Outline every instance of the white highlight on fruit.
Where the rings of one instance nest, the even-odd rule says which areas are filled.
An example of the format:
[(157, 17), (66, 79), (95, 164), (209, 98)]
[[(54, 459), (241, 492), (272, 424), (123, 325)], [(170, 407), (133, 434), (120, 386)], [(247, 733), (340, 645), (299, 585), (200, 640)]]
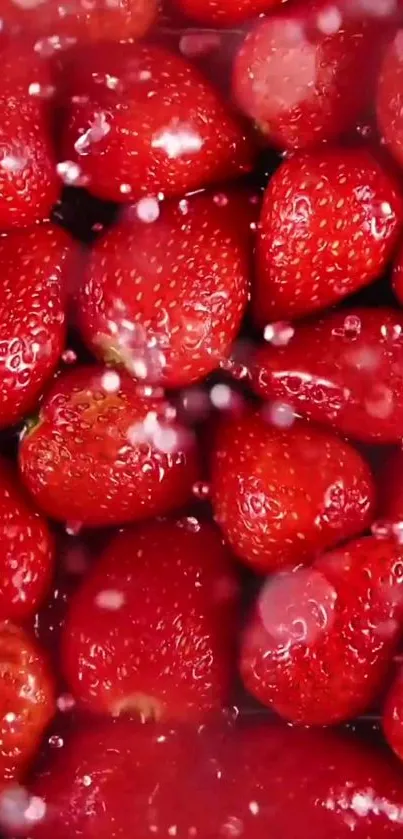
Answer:
[(3, 829), (9, 832), (14, 830), (29, 829), (30, 825), (34, 824), (40, 821), (44, 818), (46, 811), (46, 805), (42, 798), (35, 796), (31, 796), (26, 789), (18, 785), (13, 785), (5, 788), (0, 795), (0, 824)]
[(101, 380), (101, 387), (105, 392), (110, 394), (118, 392), (120, 387), (120, 376), (116, 371), (110, 370), (102, 375)]
[(319, 30), (326, 35), (331, 35), (337, 33), (340, 29), (342, 25), (342, 16), (340, 10), (335, 6), (329, 6), (329, 7), (322, 9), (317, 16), (317, 25)]
[(145, 197), (138, 202), (136, 206), (136, 214), (140, 220), (146, 223), (151, 223), (157, 220), (160, 214), (159, 203), (155, 198), (151, 197)]
[(125, 601), (125, 596), (122, 591), (112, 589), (99, 592), (95, 599), (96, 605), (100, 608), (111, 611), (117, 611), (124, 605)]
[(175, 159), (185, 154), (199, 151), (203, 145), (203, 141), (201, 136), (185, 125), (173, 124), (172, 129), (167, 128), (154, 137), (151, 144), (152, 148), (163, 150), (170, 159)]
[(75, 185), (80, 181), (82, 174), (80, 166), (76, 163), (70, 160), (66, 160), (61, 162), (56, 165), (56, 169), (57, 173), (63, 182), (67, 185)]
[(219, 383), (215, 385), (211, 388), (210, 395), (210, 400), (214, 407), (220, 410), (223, 409), (228, 408), (231, 404), (233, 393), (232, 389), (228, 385)]

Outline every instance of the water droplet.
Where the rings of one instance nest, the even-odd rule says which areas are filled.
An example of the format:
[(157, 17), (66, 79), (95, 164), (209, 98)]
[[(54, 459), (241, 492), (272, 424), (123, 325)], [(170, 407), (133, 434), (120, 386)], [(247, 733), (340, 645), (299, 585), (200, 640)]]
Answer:
[(390, 521), (384, 520), (375, 520), (371, 526), (371, 532), (374, 537), (381, 540), (384, 539), (390, 539), (392, 534), (392, 526)]
[(58, 710), (62, 713), (66, 713), (72, 710), (75, 706), (75, 700), (73, 696), (68, 693), (64, 693), (57, 697), (56, 703)]
[(83, 526), (83, 523), (78, 521), (70, 521), (65, 523), (65, 530), (67, 534), (71, 536), (75, 536), (79, 534)]
[(290, 404), (278, 401), (274, 401), (265, 406), (262, 410), (262, 415), (265, 420), (276, 427), (281, 428), (290, 428), (293, 424), (296, 418), (294, 410)]
[(44, 818), (46, 811), (46, 806), (44, 800), (37, 796), (31, 796), (26, 789), (18, 785), (13, 785), (5, 788), (0, 794), (0, 824), (7, 832), (15, 830), (27, 829)]
[(51, 747), (52, 748), (59, 749), (63, 747), (64, 745), (64, 741), (62, 737), (58, 735), (54, 734), (56, 735), (52, 735), (48, 738), (48, 742)]
[(104, 590), (98, 593), (95, 599), (96, 605), (100, 608), (109, 611), (118, 611), (125, 604), (125, 596), (123, 592), (115, 589), (111, 589), (107, 590)]
[(62, 357), (62, 361), (66, 364), (71, 365), (69, 364), (74, 364), (77, 360), (77, 355), (74, 350), (68, 349), (63, 352)]
[(209, 498), (211, 490), (210, 483), (202, 481), (198, 481), (193, 484), (192, 488), (192, 492), (195, 497), (200, 500), (205, 500)]
[(120, 387), (120, 378), (119, 374), (115, 371), (109, 370), (102, 375), (101, 380), (101, 387), (106, 393), (113, 394), (118, 392)]
[(151, 223), (157, 220), (160, 214), (159, 203), (155, 198), (151, 197), (145, 197), (138, 202), (136, 206), (136, 213), (139, 219), (145, 223)]
[(283, 322), (277, 322), (275, 323), (266, 325), (263, 332), (264, 340), (271, 343), (275, 346), (286, 346), (295, 334), (295, 330), (291, 323)]

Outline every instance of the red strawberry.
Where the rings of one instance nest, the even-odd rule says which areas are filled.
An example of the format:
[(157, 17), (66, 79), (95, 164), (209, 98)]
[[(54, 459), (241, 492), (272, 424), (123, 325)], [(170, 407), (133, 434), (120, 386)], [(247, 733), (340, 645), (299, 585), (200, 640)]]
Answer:
[(44, 731), (54, 714), (54, 698), (53, 681), (46, 662), (39, 649), (22, 630), (8, 623), (2, 623), (0, 627), (0, 670), (1, 678), (0, 701), (0, 736), (1, 740), (0, 763), (0, 785), (5, 781), (19, 779), (38, 749)]
[(239, 418), (222, 422), (218, 429), (213, 452), (212, 477), (212, 495), (215, 517), (234, 550), (244, 561), (263, 572), (292, 563), (309, 562), (315, 553), (363, 531), (370, 524), (374, 500), (374, 487), (369, 468), (359, 454), (348, 444), (325, 430), (297, 421), (289, 428), (271, 426), (260, 413), (249, 411)]
[(390, 689), (386, 699), (383, 714), (383, 730), (389, 744), (398, 757), (403, 761), (403, 668), (400, 668)]
[[(248, 297), (250, 251), (238, 232), (239, 220), (226, 205), (219, 207), (211, 196), (203, 195), (162, 208), (160, 217), (158, 203), (153, 199), (143, 199), (121, 224), (109, 231), (93, 249), (86, 280), (82, 287), (79, 303), (81, 331), (87, 343), (102, 359), (123, 362), (135, 377), (158, 382), (170, 387), (185, 385), (201, 378), (217, 367), (229, 352), (231, 344), (237, 335)], [(238, 209), (234, 200), (234, 213)]]
[(47, 381), (57, 365), (64, 347), (65, 333), (64, 299), (67, 286), (75, 267), (75, 249), (71, 241), (63, 231), (51, 225), (36, 226), (32, 231), (16, 232), (0, 239), (0, 257), (2, 276), (0, 295), (0, 428), (20, 421), (28, 412), (34, 409)]
[(403, 248), (400, 247), (397, 254), (394, 264), (392, 275), (392, 284), (393, 290), (398, 300), (402, 305), (403, 301)]
[(374, 745), (366, 746), (355, 737), (327, 732), (297, 729), (262, 721), (218, 729), (168, 730), (164, 727), (139, 726), (122, 719), (79, 730), (57, 754), (34, 784), (33, 791), (46, 808), (45, 817), (34, 828), (29, 824), (29, 835), (39, 839), (109, 839), (118, 835), (120, 839), (152, 835), (159, 839), (175, 835), (177, 839), (226, 837), (241, 833), (249, 839), (265, 839), (269, 836), (291, 839), (301, 839), (301, 824), (309, 826), (309, 839), (367, 839), (384, 839), (402, 835), (403, 785), (399, 767)]
[(143, 718), (182, 719), (200, 718), (228, 703), (233, 665), (237, 585), (227, 549), (223, 546), (219, 532), (208, 523), (199, 523), (194, 517), (175, 521), (155, 521), (138, 529), (119, 534), (105, 551), (101, 559), (72, 600), (62, 641), (62, 658), (65, 677), (74, 697), (87, 708), (116, 715), (122, 712), (136, 712)]
[(287, 719), (297, 723), (326, 725), (349, 719), (367, 710), (380, 693), (400, 634), (403, 615), (403, 548), (395, 542), (366, 537), (317, 558), (311, 568), (286, 572), (270, 579), (259, 595), (255, 610), (246, 629), (241, 652), (241, 672), (246, 688), (257, 698)]
[(53, 541), (45, 520), (34, 510), (17, 483), (11, 467), (4, 461), (0, 459), (0, 621), (7, 619), (20, 621), (33, 614), (38, 605), (44, 598), (50, 585), (53, 567)]
[(379, 488), (379, 513), (381, 517), (380, 525), (390, 529), (392, 533), (399, 538), (403, 532), (403, 451), (400, 449), (393, 449), (390, 454), (382, 457), (380, 468), (377, 475)]
[(144, 195), (179, 195), (213, 182), (225, 179), (251, 168), (251, 147), (242, 129), (214, 90), (190, 63), (160, 47), (147, 45), (117, 44), (103, 45), (74, 54), (73, 66), (67, 70), (69, 82), (69, 109), (63, 134), (65, 159), (77, 161), (90, 191), (102, 198), (120, 201), (130, 201)]
[(0, 230), (28, 226), (49, 216), (50, 211), (58, 196), (59, 184), (50, 141), (47, 106), (51, 88), (47, 65), (31, 50), (26, 49), (21, 43), (13, 41), (11, 46), (2, 50), (2, 79), (0, 97), (0, 120), (2, 128), (0, 143)]
[(57, 520), (81, 522), (89, 527), (117, 524), (159, 514), (186, 503), (191, 495), (191, 488), (198, 475), (197, 458), (192, 437), (172, 419), (172, 409), (162, 397), (142, 395), (128, 375), (99, 367), (79, 367), (66, 372), (57, 380), (41, 407), (37, 425), (25, 433), (21, 442), (19, 455), (21, 474), (24, 482), (42, 510)]
[(267, 327), (266, 334), (275, 346), (263, 346), (256, 351), (251, 363), (252, 388), (260, 395), (290, 406), (308, 418), (333, 426), (339, 431), (365, 441), (393, 442), (401, 440), (403, 421), (403, 317), (401, 313), (388, 308), (369, 309), (357, 308), (329, 314), (322, 319), (293, 329), (290, 325), (278, 324)]
[(268, 12), (274, 7), (280, 4), (283, 0), (242, 0), (238, 3), (233, 0), (175, 0), (175, 3), (179, 10), (191, 19), (203, 24), (215, 26), (226, 26), (239, 23), (257, 16), (263, 12)]
[(77, 41), (82, 42), (98, 41), (102, 39), (121, 40), (140, 37), (148, 30), (156, 15), (157, 0), (121, 0), (115, 3), (104, 0), (94, 0), (90, 3), (85, 0), (74, 0), (63, 8), (57, 0), (41, 0), (39, 13), (36, 3), (16, 3), (12, 0), (2, 0), (2, 16), (5, 26), (12, 30), (20, 29), (25, 36), (31, 36), (37, 39), (35, 50), (48, 54), (68, 46)]
[(402, 53), (403, 41), (403, 29), (399, 29), (385, 52), (379, 77), (377, 93), (377, 114), (379, 129), (388, 148), (398, 162), (403, 166), (403, 57)]
[(258, 272), (253, 301), (255, 316), (260, 325), (278, 319), (298, 317), (336, 302), (368, 284), (382, 273), (393, 251), (403, 218), (402, 199), (394, 182), (369, 152), (363, 149), (337, 150), (332, 149), (310, 154), (297, 155), (283, 163), (270, 181), (266, 191), (261, 215), (258, 248)]
[[(281, 149), (288, 149), (312, 147), (341, 135), (352, 127), (371, 102), (382, 42), (380, 25), (375, 26), (363, 17), (362, 7), (359, 17), (349, 18), (339, 1), (329, 5), (325, 0), (304, 1), (299, 3), (287, 3), (286, 8), (258, 22), (248, 34), (236, 57), (233, 73), (233, 94), (241, 109), (254, 120), (269, 142)], [(363, 73), (366, 79), (365, 92), (362, 83)]]

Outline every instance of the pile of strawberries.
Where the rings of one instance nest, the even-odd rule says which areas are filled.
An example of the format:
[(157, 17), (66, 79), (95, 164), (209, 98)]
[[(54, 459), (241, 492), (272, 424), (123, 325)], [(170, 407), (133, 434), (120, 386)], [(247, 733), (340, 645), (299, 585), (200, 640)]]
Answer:
[[(403, 265), (403, 2), (396, 0), (177, 0), (160, 10), (156, 0), (74, 0), (70, 3), (1, 0), (0, 67), (0, 826), (6, 835), (48, 839), (299, 839), (307, 830), (311, 839), (363, 839), (400, 835), (403, 825)], [(364, 739), (339, 725), (353, 722), (364, 727)], [(368, 723), (382, 718), (383, 739)]]

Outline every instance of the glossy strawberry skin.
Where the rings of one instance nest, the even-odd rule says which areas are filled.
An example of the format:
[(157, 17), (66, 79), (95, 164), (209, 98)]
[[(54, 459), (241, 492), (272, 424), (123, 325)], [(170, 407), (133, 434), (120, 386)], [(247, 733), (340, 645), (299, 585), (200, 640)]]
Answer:
[(256, 607), (245, 633), (241, 654), (241, 672), (246, 687), (254, 696), (290, 721), (305, 724), (327, 725), (349, 719), (369, 709), (380, 693), (400, 635), (403, 612), (403, 550), (396, 542), (367, 537), (320, 556), (309, 569), (299, 569), (271, 578), (259, 596)]
[(401, 667), (397, 673), (393, 682), (390, 688), (384, 705), (382, 723), (384, 733), (388, 743), (398, 757), (403, 761), (403, 673)]
[[(288, 334), (283, 330), (286, 343), (282, 346), (260, 346), (251, 360), (251, 380), (253, 389), (261, 396), (291, 406), (299, 413), (308, 418), (333, 427), (337, 430), (358, 440), (383, 443), (400, 441), (403, 421), (403, 318), (400, 312), (387, 308), (380, 307), (372, 309), (360, 308), (348, 309), (324, 316), (321, 320), (288, 328)], [(280, 329), (273, 325), (273, 342), (282, 341)]]
[(2, 267), (2, 281), (0, 291), (0, 427), (6, 427), (22, 420), (27, 413), (33, 411), (46, 384), (57, 366), (64, 347), (65, 337), (65, 291), (76, 266), (76, 247), (64, 232), (50, 224), (45, 224), (28, 231), (14, 232), (0, 239), (0, 259)]
[(282, 164), (271, 179), (266, 191), (261, 215), (257, 260), (257, 275), (253, 299), (253, 309), (257, 323), (262, 326), (274, 320), (297, 318), (337, 302), (380, 276), (393, 252), (403, 219), (403, 203), (396, 184), (366, 149), (336, 150), (332, 149), (294, 156)]
[[(251, 169), (251, 147), (243, 130), (213, 89), (190, 63), (158, 46), (123, 44), (103, 44), (75, 54), (72, 66), (68, 68), (69, 90), (66, 99), (66, 122), (63, 132), (63, 159), (77, 161), (90, 191), (101, 198), (127, 202), (145, 195), (180, 195), (211, 183), (226, 179)], [(111, 78), (118, 80), (116, 84), (109, 83)]]
[[(191, 496), (191, 486), (198, 476), (197, 456), (192, 436), (174, 422), (170, 416), (171, 407), (160, 397), (143, 396), (127, 374), (121, 372), (118, 378), (104, 367), (77, 367), (60, 376), (42, 404), (37, 425), (24, 435), (20, 445), (19, 462), (22, 479), (41, 509), (53, 518), (63, 521), (79, 522), (87, 526), (103, 526), (133, 521), (162, 513), (185, 504)], [(109, 390), (111, 373), (117, 389)]]
[(157, 5), (156, 0), (124, 0), (117, 4), (109, 3), (105, 0), (95, 0), (91, 5), (82, 0), (75, 0), (63, 9), (56, 0), (45, 0), (41, 4), (41, 10), (39, 15), (35, 6), (31, 8), (15, 3), (10, 0), (2, 0), (2, 14), (5, 25), (9, 31), (20, 31), (24, 36), (36, 39), (36, 49), (45, 55), (76, 42), (85, 43), (106, 39), (121, 40), (140, 37), (148, 30), (156, 15)]
[(0, 672), (1, 676), (0, 705), (1, 718), (0, 733), (2, 744), (0, 759), (0, 782), (19, 780), (37, 751), (44, 731), (53, 716), (55, 708), (53, 680), (47, 664), (40, 650), (23, 630), (9, 623), (1, 623), (0, 628)]
[(53, 568), (53, 539), (45, 519), (36, 512), (22, 490), (18, 485), (17, 478), (9, 464), (1, 458), (0, 466), (0, 620), (21, 621), (32, 615), (43, 600), (50, 586)]
[(31, 50), (16, 40), (2, 51), (2, 81), (0, 97), (0, 117), (2, 128), (0, 151), (1, 162), (0, 175), (0, 229), (4, 231), (28, 226), (47, 218), (58, 196), (60, 186), (50, 140), (49, 111), (50, 79), (46, 64)]
[(219, 207), (212, 196), (200, 196), (161, 208), (159, 218), (152, 222), (143, 222), (137, 215), (142, 212), (141, 203), (94, 247), (78, 303), (81, 332), (87, 343), (100, 358), (121, 361), (133, 375), (170, 387), (187, 385), (207, 375), (228, 355), (232, 341), (236, 338), (248, 298), (250, 258), (247, 242), (242, 241), (238, 232), (238, 219), (233, 218), (227, 206)]
[(175, 3), (179, 10), (185, 14), (188, 18), (202, 24), (214, 26), (227, 26), (237, 24), (255, 17), (262, 13), (270, 11), (281, 3), (281, 0), (243, 0), (237, 3), (232, 0), (203, 0), (175, 0)]
[(369, 747), (350, 735), (291, 728), (265, 720), (212, 729), (204, 725), (199, 731), (135, 725), (129, 721), (122, 719), (78, 730), (35, 782), (33, 792), (46, 802), (46, 818), (29, 831), (37, 839), (50, 839), (56, 834), (62, 839), (108, 839), (115, 834), (124, 839), (151, 833), (159, 839), (170, 835), (169, 830), (181, 839), (188, 839), (196, 829), (200, 839), (233, 833), (241, 824), (248, 839), (265, 839), (268, 835), (300, 839), (302, 823), (309, 825), (310, 839), (348, 839), (353, 831), (357, 839), (381, 839), (400, 835), (403, 788), (399, 767), (375, 746)]
[(223, 421), (217, 433), (212, 458), (212, 499), (215, 518), (236, 554), (258, 571), (265, 572), (293, 563), (309, 563), (315, 553), (361, 532), (370, 524), (374, 503), (373, 480), (368, 466), (352, 446), (323, 429), (298, 421), (290, 428), (284, 429), (274, 426), (259, 413), (250, 410), (238, 419)]
[[(281, 149), (313, 148), (324, 142), (335, 139), (352, 128), (372, 100), (382, 41), (382, 26), (379, 20), (376, 28), (364, 15), (362, 4), (358, 16), (349, 16), (339, 1), (330, 6), (322, 0), (303, 0), (303, 2), (289, 3), (282, 9), (256, 23), (244, 40), (235, 59), (233, 73), (233, 95), (240, 108), (252, 118), (271, 144)], [(363, 72), (366, 77), (365, 92), (361, 82)]]
[(94, 711), (114, 714), (131, 713), (144, 719), (183, 720), (201, 719), (213, 711), (217, 712), (227, 703), (234, 664), (234, 641), (236, 626), (237, 583), (228, 551), (224, 546), (219, 532), (209, 523), (187, 518), (176, 520), (160, 520), (120, 534), (111, 542), (93, 571), (72, 599), (62, 641), (62, 657), (65, 677), (73, 695), (85, 707)]
[(403, 103), (402, 96), (403, 68), (402, 50), (403, 38), (403, 30), (399, 29), (385, 51), (378, 81), (376, 106), (379, 130), (388, 149), (400, 165), (403, 165), (403, 130), (402, 107)]

